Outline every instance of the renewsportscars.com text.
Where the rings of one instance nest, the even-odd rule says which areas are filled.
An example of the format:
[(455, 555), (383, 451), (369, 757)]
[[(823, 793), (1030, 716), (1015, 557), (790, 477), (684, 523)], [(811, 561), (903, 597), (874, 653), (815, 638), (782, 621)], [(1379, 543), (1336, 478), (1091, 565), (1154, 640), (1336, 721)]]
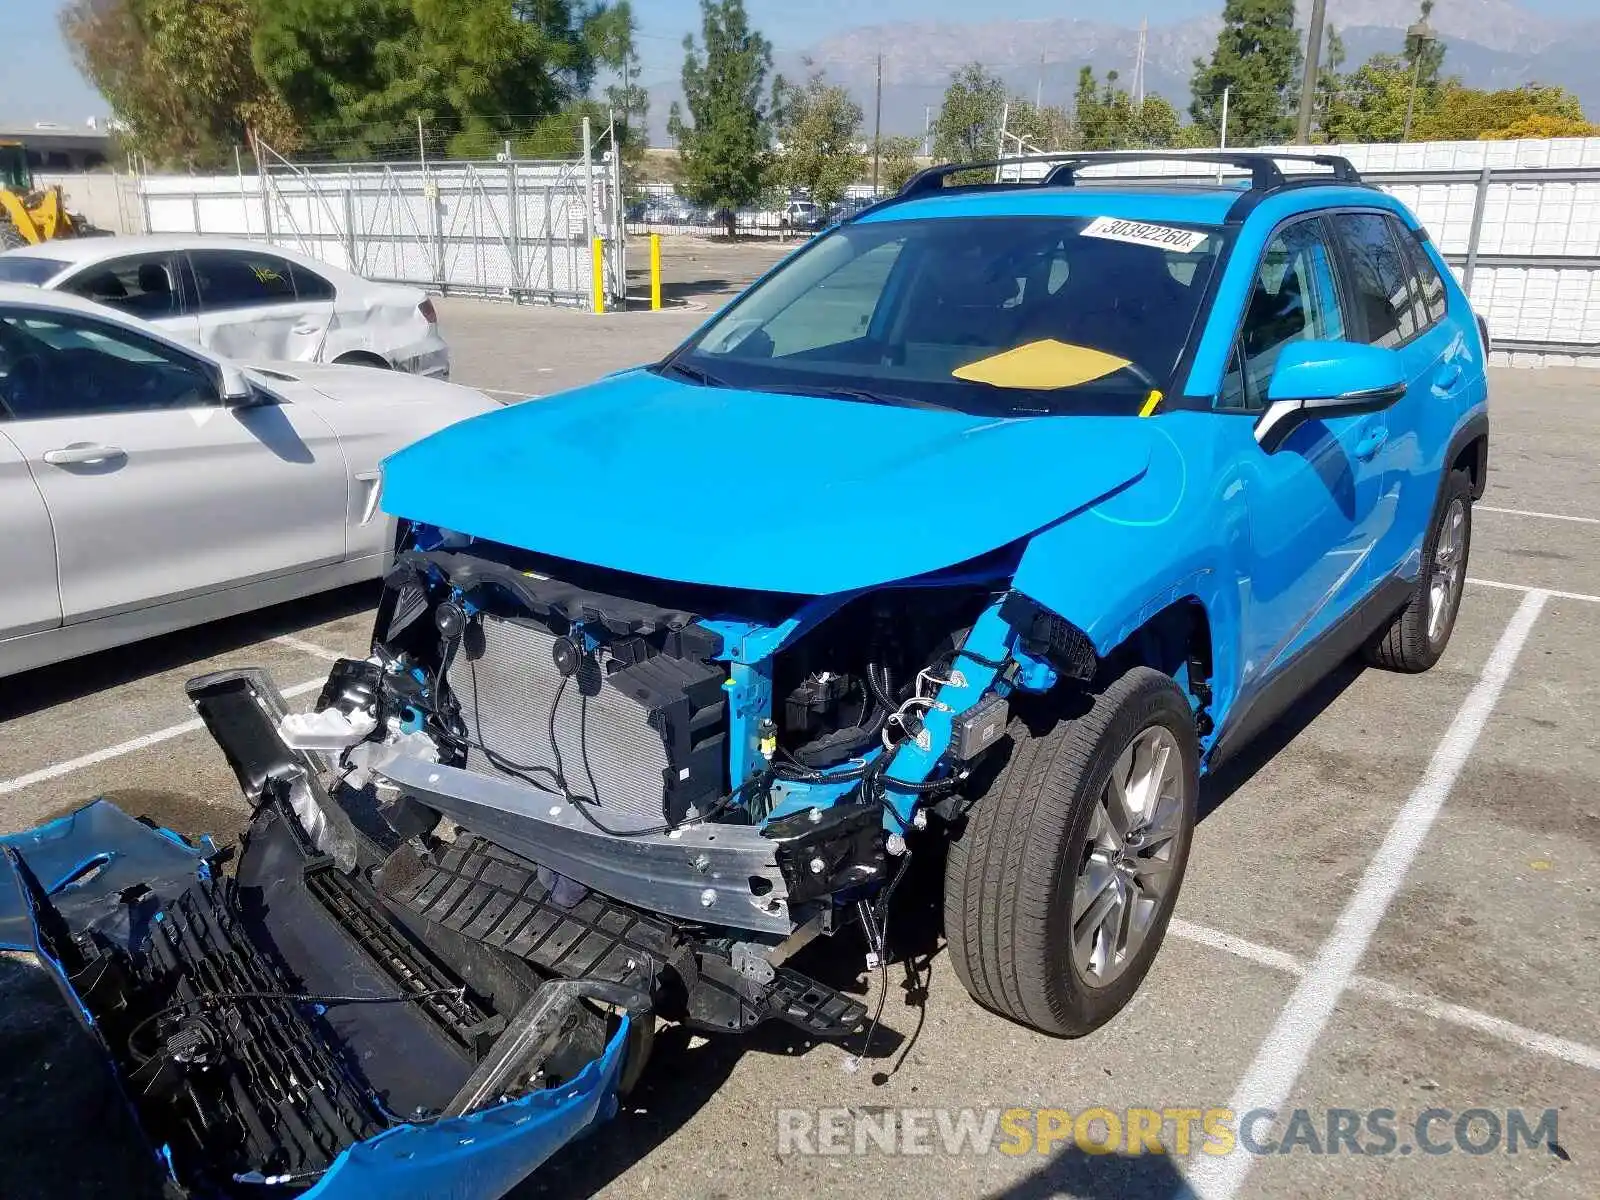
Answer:
[(1253, 1109), (1240, 1114), (1225, 1108), (1181, 1107), (1071, 1110), (1054, 1108), (889, 1108), (864, 1111), (841, 1107), (776, 1110), (776, 1141), (779, 1155), (1045, 1155), (1071, 1147), (1088, 1154), (1227, 1155), (1238, 1151), (1254, 1155), (1511, 1155), (1559, 1144), (1556, 1109), (1427, 1108), (1410, 1114), (1387, 1108), (1307, 1110)]

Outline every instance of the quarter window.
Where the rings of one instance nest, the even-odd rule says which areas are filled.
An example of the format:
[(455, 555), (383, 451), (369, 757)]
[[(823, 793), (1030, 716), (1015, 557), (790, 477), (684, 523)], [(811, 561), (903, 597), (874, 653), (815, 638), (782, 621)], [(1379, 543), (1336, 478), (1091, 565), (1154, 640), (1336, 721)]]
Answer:
[(289, 261), (274, 255), (220, 250), (190, 251), (189, 256), (197, 284), (202, 309), (212, 311), (231, 308), (292, 303), (297, 299), (293, 270)]
[(0, 419), (22, 420), (191, 408), (220, 404), (216, 383), (207, 367), (177, 350), (118, 327), (69, 314), (48, 314), (0, 310)]
[(302, 301), (319, 301), (335, 299), (335, 289), (331, 282), (309, 269), (298, 264), (290, 264), (297, 298)]
[(1342, 213), (1332, 217), (1344, 247), (1349, 268), (1351, 290), (1367, 343), (1392, 348), (1408, 340), (1420, 330), (1409, 283), (1409, 265), (1391, 231), (1391, 222), (1385, 215), (1376, 213)]
[(1309, 340), (1339, 340), (1345, 337), (1345, 324), (1325, 230), (1319, 219), (1297, 221), (1275, 234), (1264, 252), (1242, 323), (1239, 341), (1226, 373), (1218, 407), (1231, 410), (1256, 411), (1265, 406), (1268, 382), (1282, 349), (1291, 342)]

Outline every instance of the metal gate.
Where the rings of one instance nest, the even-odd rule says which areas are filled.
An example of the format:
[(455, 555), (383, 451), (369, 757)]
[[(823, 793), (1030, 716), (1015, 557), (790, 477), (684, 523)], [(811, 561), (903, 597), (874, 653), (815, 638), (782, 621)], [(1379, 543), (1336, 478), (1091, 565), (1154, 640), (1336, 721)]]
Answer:
[(411, 284), (434, 291), (561, 305), (587, 305), (593, 299), (593, 241), (604, 242), (603, 292), (610, 301), (620, 301), (625, 291), (625, 252), (620, 201), (620, 164), (613, 153), (599, 160), (297, 165), (263, 146), (257, 152), (264, 169), (252, 176), (146, 178), (141, 188), (148, 227), (153, 232), (190, 232), (248, 237), (292, 248), (368, 278)]

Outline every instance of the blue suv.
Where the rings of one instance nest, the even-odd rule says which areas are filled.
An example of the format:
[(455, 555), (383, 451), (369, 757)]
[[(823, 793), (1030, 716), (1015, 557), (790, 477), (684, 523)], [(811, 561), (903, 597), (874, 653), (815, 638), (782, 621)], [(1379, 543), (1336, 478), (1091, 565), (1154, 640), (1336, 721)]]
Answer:
[(981, 1005), (1061, 1036), (1092, 1031), (1130, 1000), (1160, 945), (1185, 871), (1202, 779), (1349, 654), (1394, 671), (1425, 671), (1445, 651), (1462, 596), (1474, 503), (1487, 482), (1486, 333), (1418, 220), (1338, 157), (1223, 153), (1190, 157), (1244, 169), (1249, 181), (1095, 179), (1086, 168), (1150, 155), (1062, 155), (1040, 180), (993, 182), (995, 164), (941, 166), (807, 243), (659, 363), (448, 428), (387, 461), (383, 503), (402, 531), (374, 646), (391, 698), (365, 713), (372, 771), (425, 828), (441, 815), (558, 888), (661, 921), (693, 964), (657, 1003), (722, 977), (760, 1010), (799, 943), (860, 924), (873, 965), (886, 961), (888, 903), (912, 856), (944, 854), (944, 929), (958, 975)]

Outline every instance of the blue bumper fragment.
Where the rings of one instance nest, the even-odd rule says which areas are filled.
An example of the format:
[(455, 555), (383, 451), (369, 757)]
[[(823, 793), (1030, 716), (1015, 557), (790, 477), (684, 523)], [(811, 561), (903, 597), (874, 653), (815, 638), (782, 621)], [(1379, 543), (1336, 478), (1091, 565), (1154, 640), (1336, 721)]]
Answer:
[[(308, 1191), (282, 1188), (282, 1194), (337, 1200), (380, 1196), (396, 1200), (490, 1200), (503, 1195), (568, 1143), (616, 1112), (616, 1092), (629, 1034), (629, 1020), (624, 1016), (602, 1052), (562, 1086), (542, 1089), (464, 1115), (396, 1126), (346, 1147)], [(143, 885), (170, 899), (210, 869), (211, 844), (192, 845), (179, 836), (136, 821), (108, 802), (97, 801), (76, 812), (31, 830), (0, 837), (0, 949), (33, 952), (53, 975), (76, 1016), (91, 1030), (114, 1063), (93, 1017), (53, 955), (40, 928), (44, 911), (75, 934), (89, 929), (130, 950), (149, 933), (128, 919), (129, 906), (118, 901), (124, 891)], [(258, 1196), (256, 1186), (240, 1190)]]

